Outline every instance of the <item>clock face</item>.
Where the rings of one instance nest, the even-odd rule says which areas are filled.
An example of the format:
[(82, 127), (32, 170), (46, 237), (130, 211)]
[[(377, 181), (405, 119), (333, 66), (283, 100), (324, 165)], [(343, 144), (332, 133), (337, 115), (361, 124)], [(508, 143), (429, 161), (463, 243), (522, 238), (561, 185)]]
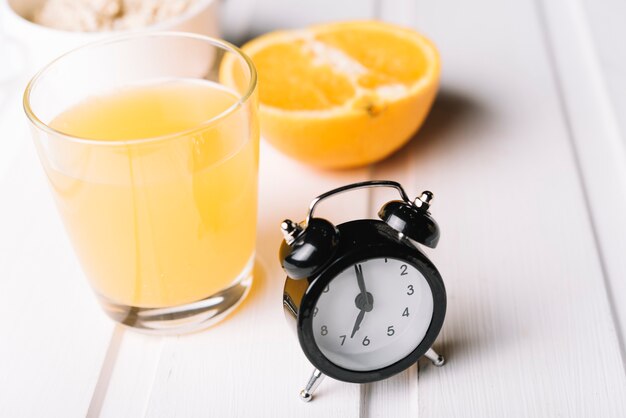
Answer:
[(324, 356), (337, 366), (354, 371), (366, 371), (378, 369), (391, 365), (410, 354), (424, 338), (433, 317), (433, 297), (430, 287), (422, 274), (412, 265), (403, 260), (390, 258), (374, 258), (352, 265), (344, 270), (331, 281), (321, 294), (314, 309), (312, 324), (315, 342)]

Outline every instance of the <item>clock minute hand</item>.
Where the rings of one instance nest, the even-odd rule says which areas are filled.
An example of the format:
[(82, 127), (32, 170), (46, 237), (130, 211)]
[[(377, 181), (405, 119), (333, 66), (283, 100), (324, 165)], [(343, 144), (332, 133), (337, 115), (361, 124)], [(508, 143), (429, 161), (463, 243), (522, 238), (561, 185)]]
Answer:
[(363, 321), (365, 314), (366, 311), (361, 309), (358, 315), (353, 328), (351, 334), (350, 338), (353, 338), (356, 332), (359, 330), (361, 322)]
[(355, 269), (357, 281), (360, 291), (360, 293), (355, 301), (357, 308), (368, 312), (372, 310), (373, 306), (373, 298), (371, 294), (367, 292), (365, 285), (364, 276), (363, 277), (362, 266), (359, 264), (355, 264)]
[(354, 265), (354, 269), (356, 272), (356, 280), (359, 285), (359, 289), (364, 296), (367, 292), (367, 290), (365, 290), (365, 281), (363, 278), (363, 266), (362, 268), (360, 264), (356, 264)]
[(373, 299), (366, 289), (365, 284), (362, 268), (361, 264), (355, 264), (355, 269), (357, 281), (360, 291), (355, 300), (356, 306), (360, 311), (357, 317), (353, 328), (351, 334), (350, 338), (353, 338), (356, 332), (358, 331), (363, 320), (366, 312), (372, 311), (373, 305)]
[(367, 292), (366, 290), (363, 273), (362, 271), (362, 267), (359, 263), (355, 265), (355, 269), (357, 280), (357, 281), (360, 291), (363, 295), (363, 297), (366, 297)]

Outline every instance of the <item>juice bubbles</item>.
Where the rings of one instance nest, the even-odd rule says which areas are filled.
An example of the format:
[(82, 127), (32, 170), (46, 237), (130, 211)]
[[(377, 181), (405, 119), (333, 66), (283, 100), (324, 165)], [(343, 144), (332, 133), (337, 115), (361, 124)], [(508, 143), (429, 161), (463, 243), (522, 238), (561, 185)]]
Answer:
[(87, 276), (98, 294), (111, 303), (144, 308), (177, 306), (204, 299), (226, 288), (238, 278), (249, 273), (254, 255), (258, 157), (258, 131), (251, 103), (241, 103), (236, 93), (210, 81), (174, 79), (129, 86), (106, 95), (93, 96), (61, 113), (48, 124), (54, 129), (82, 140), (54, 142), (53, 158), (44, 159), (44, 167), (49, 178), (65, 225)]

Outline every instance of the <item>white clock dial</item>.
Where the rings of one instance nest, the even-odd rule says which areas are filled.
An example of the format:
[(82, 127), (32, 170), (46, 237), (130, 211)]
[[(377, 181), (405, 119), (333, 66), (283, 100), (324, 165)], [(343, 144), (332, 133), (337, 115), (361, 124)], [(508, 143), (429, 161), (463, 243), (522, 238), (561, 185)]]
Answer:
[(431, 322), (433, 314), (433, 297), (430, 287), (422, 274), (410, 264), (400, 259), (386, 258), (374, 258), (350, 266), (333, 279), (321, 295), (314, 309), (314, 315), (312, 323), (315, 342), (326, 358), (338, 366), (355, 371), (365, 371), (379, 369), (390, 365), (409, 355), (423, 339)]

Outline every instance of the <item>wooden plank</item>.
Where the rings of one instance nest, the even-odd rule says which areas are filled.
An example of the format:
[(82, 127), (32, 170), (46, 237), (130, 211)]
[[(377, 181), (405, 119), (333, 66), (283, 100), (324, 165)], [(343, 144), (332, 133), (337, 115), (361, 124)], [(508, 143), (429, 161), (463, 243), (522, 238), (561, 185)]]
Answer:
[(449, 310), (440, 343), (449, 363), (441, 369), (426, 366), (419, 374), (419, 416), (521, 416), (623, 416), (626, 412), (626, 385), (613, 321), (607, 301), (602, 272), (568, 135), (534, 3), (528, 2), (505, 3), (485, 0), (465, 4), (447, 1), (420, 3), (416, 24), (440, 46), (443, 65), (442, 90), (426, 125), (406, 151), (386, 163), (393, 166), (409, 158), (416, 179), (429, 184), (437, 198), (433, 211), (443, 230), (441, 245), (432, 255), (448, 286)]
[(378, 9), (377, 11), (379, 19), (388, 22), (403, 26), (415, 28), (415, 25), (418, 11), (419, 3), (411, 0), (380, 0)]
[[(374, 418), (381, 417), (396, 417), (401, 418), (418, 416), (418, 393), (417, 364), (406, 371), (389, 379), (365, 385), (362, 395), (362, 417)], [(427, 185), (418, 185), (413, 176), (413, 171), (408, 159), (398, 161), (396, 157), (391, 158), (397, 164), (390, 164), (385, 161), (372, 167), (372, 178), (381, 179), (391, 179), (401, 183), (412, 197), (416, 196), (419, 192), (419, 188)], [(378, 12), (378, 18), (384, 21), (408, 27), (415, 27), (415, 22), (417, 11), (417, 3), (410, 0), (384, 0), (379, 2)], [(394, 192), (382, 189), (375, 189), (371, 191), (370, 204), (370, 216), (376, 219), (378, 211), (384, 202), (397, 198)], [(404, 154), (406, 147), (399, 151), (399, 155)]]
[[(547, 34), (554, 56), (554, 65), (558, 75), (563, 107), (567, 114), (567, 118), (585, 191), (585, 195), (602, 261), (608, 293), (620, 336), (622, 359), (626, 368), (626, 352), (624, 339), (626, 335), (626, 271), (626, 190), (626, 102), (620, 93), (626, 92), (626, 50), (615, 46), (619, 36), (608, 39), (602, 22), (598, 21), (598, 12), (605, 18), (612, 35), (626, 35), (626, 26), (618, 26), (606, 7), (611, 6), (614, 16), (622, 16), (626, 9), (624, 4), (597, 2), (585, 8), (577, 1), (544, 2), (543, 10), (548, 29)], [(594, 22), (593, 28), (598, 36), (594, 43), (588, 22)], [(614, 52), (608, 57), (609, 45)], [(624, 69), (619, 74), (614, 71), (619, 68)], [(586, 19), (588, 15), (596, 19)]]
[(222, 32), (225, 38), (235, 43), (239, 44), (250, 38), (271, 30), (291, 28), (298, 28), (316, 23), (355, 19), (371, 19), (375, 14), (377, 0), (345, 0), (339, 1), (333, 0), (301, 1), (279, 0), (230, 0), (223, 4), (221, 19)]
[[(622, 40), (626, 38), (626, 25), (624, 25), (624, 16), (626, 16), (626, 2), (619, 0), (605, 0), (600, 2), (589, 0), (579, 0), (570, 4), (566, 5), (568, 10), (582, 16), (584, 21), (578, 20), (577, 31), (586, 38), (585, 42), (593, 48), (593, 59), (587, 63), (594, 63), (596, 67), (595, 72), (602, 75), (604, 86), (603, 91), (610, 101), (616, 121), (620, 128), (622, 141), (626, 145), (626, 76), (626, 49), (622, 45)], [(573, 23), (570, 18), (565, 23)], [(551, 26), (555, 26), (555, 24), (551, 22)]]
[[(396, 417), (401, 418), (418, 416), (418, 368), (416, 364), (406, 371), (389, 379), (365, 385), (362, 398), (362, 416), (370, 418), (383, 417)], [(411, 198), (416, 197), (422, 191), (429, 188), (426, 182), (420, 183), (414, 176), (411, 160), (403, 157), (408, 148), (404, 147), (398, 153), (387, 160), (375, 165), (371, 169), (373, 178), (377, 179), (394, 180), (401, 183)], [(383, 189), (372, 189), (370, 199), (370, 217), (377, 218), (377, 213), (385, 202), (398, 199), (398, 194), (394, 191)]]
[(101, 311), (77, 262), (56, 212), (45, 178), (23, 124), (25, 119), (21, 116), (2, 128), (12, 134), (4, 137), (7, 142), (19, 142), (25, 144), (18, 156), (8, 167), (0, 184), (2, 199), (2, 214), (0, 220), (0, 349), (0, 417), (25, 417), (52, 416), (75, 417), (85, 416), (100, 375), (100, 367), (105, 357), (113, 326)]

